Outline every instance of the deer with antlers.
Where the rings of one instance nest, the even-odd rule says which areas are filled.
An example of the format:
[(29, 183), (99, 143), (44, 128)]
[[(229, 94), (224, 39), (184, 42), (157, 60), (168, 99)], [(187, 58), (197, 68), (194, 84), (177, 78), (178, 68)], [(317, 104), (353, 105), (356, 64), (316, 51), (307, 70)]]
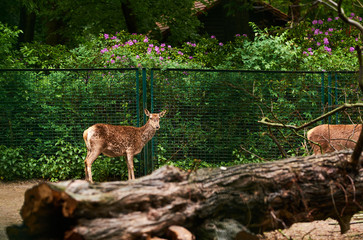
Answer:
[(159, 113), (151, 113), (145, 108), (144, 113), (150, 118), (145, 125), (141, 127), (123, 126), (104, 124), (95, 124), (84, 131), (83, 136), (87, 149), (87, 155), (85, 161), (85, 172), (86, 180), (93, 183), (91, 168), (92, 164), (101, 153), (107, 156), (112, 157), (126, 156), (126, 160), (128, 171), (128, 179), (135, 179), (133, 159), (135, 155), (139, 154), (148, 141), (150, 141), (160, 127), (159, 122), (160, 118), (164, 116), (166, 112), (165, 110)]

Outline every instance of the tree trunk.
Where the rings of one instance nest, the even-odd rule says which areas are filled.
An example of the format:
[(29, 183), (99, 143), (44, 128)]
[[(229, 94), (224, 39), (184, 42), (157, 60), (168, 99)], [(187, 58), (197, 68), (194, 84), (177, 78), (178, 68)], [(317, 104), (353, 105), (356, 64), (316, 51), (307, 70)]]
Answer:
[(20, 17), (19, 28), (23, 31), (20, 35), (19, 33), (19, 43), (30, 42), (32, 42), (34, 38), (35, 24), (36, 18), (36, 14), (33, 12), (29, 12), (25, 6), (22, 6), (20, 9)]
[(137, 20), (135, 15), (130, 5), (130, 1), (128, 0), (124, 1), (121, 1), (121, 6), (125, 21), (127, 28), (129, 33), (138, 33)]
[(21, 213), (23, 220), (23, 227), (9, 227), (7, 231), (10, 239), (30, 238), (41, 239), (147, 239), (154, 236), (165, 237), (168, 227), (173, 225), (182, 226), (190, 231), (199, 239), (213, 239), (218, 232), (224, 231), (232, 239), (256, 239), (255, 234), (270, 230), (290, 227), (293, 223), (327, 219), (329, 217), (337, 220), (343, 233), (349, 230), (349, 223), (352, 216), (362, 209), (363, 195), (363, 171), (351, 168), (349, 162), (351, 151), (344, 151), (325, 155), (293, 158), (260, 164), (249, 164), (225, 168), (203, 169), (190, 173), (168, 166), (162, 167), (150, 175), (129, 182), (108, 182), (92, 184), (82, 180), (40, 184), (27, 191)]

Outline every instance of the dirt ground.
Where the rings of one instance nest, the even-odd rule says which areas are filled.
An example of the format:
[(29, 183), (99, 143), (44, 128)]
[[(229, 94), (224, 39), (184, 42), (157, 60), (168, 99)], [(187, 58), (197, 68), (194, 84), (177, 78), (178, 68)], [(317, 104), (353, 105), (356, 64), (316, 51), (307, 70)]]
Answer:
[[(317, 221), (310, 223), (298, 223), (285, 230), (278, 230), (266, 233), (263, 239), (285, 240), (289, 239), (298, 240), (306, 239), (304, 240), (354, 240), (363, 239), (363, 214), (356, 214), (351, 222), (351, 230), (342, 236), (340, 233), (340, 229), (335, 220)], [(7, 240), (5, 228), (10, 225), (15, 224), (21, 224), (21, 218), (19, 213), (24, 201), (24, 192), (41, 181), (33, 180), (32, 181), (14, 182), (8, 183), (0, 182), (0, 240)]]

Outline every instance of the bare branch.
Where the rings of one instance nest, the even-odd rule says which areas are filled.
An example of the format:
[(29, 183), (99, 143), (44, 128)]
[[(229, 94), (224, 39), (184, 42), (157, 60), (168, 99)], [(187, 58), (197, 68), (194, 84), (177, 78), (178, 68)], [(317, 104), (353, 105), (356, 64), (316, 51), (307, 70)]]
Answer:
[(268, 118), (264, 118), (257, 122), (270, 126), (275, 127), (280, 127), (289, 128), (297, 131), (307, 127), (336, 113), (345, 109), (350, 108), (363, 107), (363, 103), (358, 103), (352, 104), (346, 103), (342, 105), (316, 118), (311, 121), (306, 123), (299, 126), (282, 124), (282, 123), (271, 122)]

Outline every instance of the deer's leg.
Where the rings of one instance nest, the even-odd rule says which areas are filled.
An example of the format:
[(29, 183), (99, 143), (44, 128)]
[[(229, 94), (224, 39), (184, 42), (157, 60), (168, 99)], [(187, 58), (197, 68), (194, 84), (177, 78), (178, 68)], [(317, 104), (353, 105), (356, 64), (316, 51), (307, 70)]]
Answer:
[(92, 183), (93, 183), (92, 177), (92, 173), (91, 168), (92, 164), (100, 154), (101, 152), (101, 151), (97, 149), (98, 150), (92, 150), (88, 149), (87, 154), (87, 156), (85, 160), (85, 172), (86, 180)]
[(128, 170), (128, 180), (130, 180), (135, 179), (134, 172), (134, 165), (133, 160), (134, 156), (133, 153), (129, 152), (127, 152), (127, 157), (126, 161)]

